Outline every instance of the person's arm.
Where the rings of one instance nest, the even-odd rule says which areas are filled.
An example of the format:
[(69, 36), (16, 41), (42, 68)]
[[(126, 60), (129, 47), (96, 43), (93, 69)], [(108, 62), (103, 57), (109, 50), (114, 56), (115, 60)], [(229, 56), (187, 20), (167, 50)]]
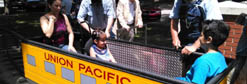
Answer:
[(179, 39), (178, 34), (179, 33), (178, 30), (178, 19), (171, 19), (170, 26), (171, 24), (170, 28), (172, 39), (172, 43), (173, 45), (177, 50), (180, 46), (181, 48), (181, 43)]
[(110, 61), (114, 63), (117, 63), (115, 59), (112, 55), (108, 47), (107, 51), (109, 52), (110, 56)]
[(124, 18), (123, 14), (124, 10), (123, 12), (124, 5), (122, 1), (123, 0), (119, 0), (117, 8), (117, 15), (118, 21), (122, 27), (128, 30), (129, 30), (130, 27), (127, 25), (127, 23)]
[(52, 36), (54, 29), (54, 24), (56, 20), (56, 17), (54, 16), (49, 16), (48, 19), (44, 16), (43, 15), (40, 19), (40, 22), (41, 28), (46, 37), (50, 38)]
[(95, 57), (96, 59), (96, 54), (91, 46), (89, 53), (91, 57)]
[[(83, 27), (84, 29), (86, 29), (89, 33), (92, 33), (94, 30), (92, 28), (89, 27), (88, 23), (85, 22), (80, 23), (81, 26)], [(89, 30), (89, 28), (91, 29)], [(91, 32), (90, 31), (91, 31)]]
[(199, 38), (193, 43), (194, 44), (190, 46), (186, 46), (182, 49), (181, 53), (183, 54), (187, 54), (187, 55), (191, 54), (191, 53), (196, 51), (200, 46), (200, 42)]
[(108, 3), (104, 5), (108, 5), (108, 10), (107, 15), (108, 17), (106, 29), (105, 31), (107, 38), (110, 37), (110, 32), (113, 25), (114, 19), (115, 17), (116, 19), (116, 16), (115, 11), (113, 5), (114, 7), (112, 0), (109, 0), (109, 3)]
[(112, 17), (108, 18), (107, 22), (108, 20), (107, 25), (105, 32), (105, 33), (108, 39), (109, 36), (110, 38), (110, 33), (113, 23), (114, 19)]
[[(77, 18), (78, 22), (81, 26), (82, 27), (89, 32), (90, 30), (89, 31), (89, 26), (86, 22), (86, 20), (85, 20), (87, 16), (88, 11), (89, 10), (85, 7), (89, 5), (86, 4), (88, 3), (87, 0), (82, 0), (81, 3), (80, 8), (78, 12)], [(92, 28), (91, 31), (93, 31)]]
[(136, 19), (138, 19), (137, 22), (137, 26), (138, 28), (142, 28), (143, 26), (142, 15), (141, 6), (140, 8), (140, 3), (141, 2), (137, 1), (137, 10), (136, 8), (137, 12), (138, 13), (136, 13), (138, 18)]
[(66, 23), (67, 30), (69, 34), (68, 39), (69, 39), (68, 50), (71, 51), (76, 52), (76, 50), (73, 45), (74, 41), (74, 34), (72, 30), (72, 28), (69, 21), (67, 16), (64, 14), (63, 14), (65, 21), (65, 25)]

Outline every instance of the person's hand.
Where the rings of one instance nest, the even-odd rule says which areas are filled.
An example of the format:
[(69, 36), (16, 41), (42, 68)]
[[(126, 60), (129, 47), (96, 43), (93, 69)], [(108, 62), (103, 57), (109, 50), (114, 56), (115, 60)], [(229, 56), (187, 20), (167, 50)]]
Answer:
[(110, 62), (114, 63), (118, 63), (116, 61), (110, 60)]
[(68, 46), (68, 51), (71, 51), (76, 53), (77, 52), (75, 48), (72, 46)]
[(106, 37), (109, 38), (110, 36), (110, 32), (106, 31), (105, 30)]
[(183, 54), (190, 55), (191, 53), (196, 51), (196, 46), (195, 48), (192, 44), (192, 46), (186, 46), (182, 49), (181, 53)]
[(137, 25), (138, 28), (143, 28), (143, 25)]
[(130, 27), (128, 26), (124, 26), (126, 27), (122, 27), (125, 29), (129, 32), (130, 31)]
[(57, 22), (55, 21), (57, 20), (55, 16), (50, 15), (49, 17), (49, 21)]
[(179, 39), (175, 39), (177, 40), (173, 40), (172, 43), (174, 47), (178, 50), (178, 48), (182, 47), (181, 46), (181, 43)]

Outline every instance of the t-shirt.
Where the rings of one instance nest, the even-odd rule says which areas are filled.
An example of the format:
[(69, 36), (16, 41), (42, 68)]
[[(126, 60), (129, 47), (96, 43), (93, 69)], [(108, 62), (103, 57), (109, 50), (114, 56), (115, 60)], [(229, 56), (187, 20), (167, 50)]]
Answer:
[(188, 72), (187, 72), (185, 77), (178, 77), (176, 78), (184, 81), (191, 82), (199, 84), (204, 84), (212, 78), (216, 76), (218, 74), (224, 71), (227, 67), (226, 60), (225, 62), (225, 57), (219, 52), (215, 52), (211, 53), (207, 53), (196, 59), (196, 60)]

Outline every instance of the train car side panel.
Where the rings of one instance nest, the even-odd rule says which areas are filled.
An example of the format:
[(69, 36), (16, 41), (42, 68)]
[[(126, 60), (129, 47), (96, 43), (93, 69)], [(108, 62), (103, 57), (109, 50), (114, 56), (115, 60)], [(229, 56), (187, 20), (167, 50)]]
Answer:
[(24, 43), (22, 43), (23, 57), (24, 62), (25, 76), (30, 79), (40, 84), (164, 84), (159, 82), (145, 78), (125, 72), (108, 67), (102, 65), (79, 59), (52, 51), (50, 50), (41, 48), (30, 44)]

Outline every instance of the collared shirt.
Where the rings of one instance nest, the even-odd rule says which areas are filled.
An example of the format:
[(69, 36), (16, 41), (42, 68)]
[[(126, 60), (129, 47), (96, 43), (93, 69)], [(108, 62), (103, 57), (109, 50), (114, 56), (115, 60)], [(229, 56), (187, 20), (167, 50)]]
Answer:
[[(206, 20), (222, 20), (223, 18), (221, 13), (220, 10), (218, 3), (218, 1), (216, 0), (202, 0), (201, 4), (200, 5), (204, 10), (204, 11), (206, 15)], [(169, 17), (173, 19), (178, 19), (179, 17), (179, 10), (182, 3), (182, 0), (175, 0), (174, 3), (174, 5), (171, 12)]]
[(130, 10), (129, 18), (127, 24), (133, 24), (134, 22), (135, 11), (135, 7), (134, 3), (133, 3), (128, 0), (129, 2), (129, 12)]
[(108, 19), (109, 18), (114, 18), (116, 17), (113, 6), (112, 0), (102, 0), (102, 5), (93, 5), (91, 1), (92, 0), (82, 0), (78, 14), (77, 18), (79, 23), (80, 23), (86, 20), (86, 18), (92, 28), (103, 28), (105, 29), (107, 25)]

